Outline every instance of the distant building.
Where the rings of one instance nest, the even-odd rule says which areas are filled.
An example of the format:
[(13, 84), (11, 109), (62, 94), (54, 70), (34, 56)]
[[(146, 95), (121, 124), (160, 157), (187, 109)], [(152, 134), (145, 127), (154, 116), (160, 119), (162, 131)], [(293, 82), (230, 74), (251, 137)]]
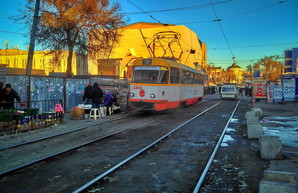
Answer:
[(243, 69), (235, 63), (234, 63), (229, 67), (227, 68), (228, 78), (228, 82), (231, 83), (241, 84), (243, 81)]
[(284, 51), (285, 56), (284, 69), (284, 73), (286, 74), (293, 73), (297, 73), (298, 71), (298, 64), (297, 66), (298, 60), (298, 48), (292, 48), (292, 50), (288, 50)]
[(221, 67), (208, 67), (207, 70), (208, 78), (208, 82), (211, 83), (217, 84), (222, 83), (222, 76), (223, 68)]
[[(52, 53), (49, 51), (35, 51), (32, 66), (32, 75), (44, 76), (48, 75), (52, 72), (65, 73), (67, 68), (67, 63), (68, 51), (63, 50), (61, 56), (60, 60), (55, 60), (54, 54), (58, 54), (56, 52)], [(24, 75), (26, 71), (28, 51), (24, 50), (14, 49), (0, 49), (0, 65), (5, 65), (7, 69), (6, 70), (6, 74), (19, 75)], [(79, 73), (87, 73), (87, 63), (86, 65), (86, 69), (79, 69), (82, 65), (78, 65), (79, 61), (86, 62), (86, 60), (78, 59), (77, 55), (74, 52), (72, 63), (72, 73), (77, 76), (78, 70), (82, 72)]]

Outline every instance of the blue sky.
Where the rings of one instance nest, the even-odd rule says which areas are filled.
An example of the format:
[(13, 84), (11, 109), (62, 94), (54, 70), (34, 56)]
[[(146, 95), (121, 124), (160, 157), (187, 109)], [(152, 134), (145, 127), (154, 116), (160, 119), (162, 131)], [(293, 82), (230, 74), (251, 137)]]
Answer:
[[(125, 14), (125, 18), (128, 19), (128, 24), (139, 22), (154, 22), (167, 23), (179, 25), (185, 25), (196, 33), (201, 41), (207, 44), (208, 63), (212, 63), (216, 66), (220, 66), (226, 68), (233, 63), (232, 56), (236, 58), (237, 64), (244, 68), (248, 65), (255, 63), (257, 60), (266, 56), (277, 55), (283, 56), (284, 50), (298, 47), (298, 0), (285, 0), (282, 4), (280, 0), (211, 0), (217, 16), (215, 14), (209, 0), (152, 0), (148, 1), (126, 0), (118, 0), (122, 6), (122, 12), (131, 14)], [(27, 49), (29, 42), (29, 38), (22, 35), (28, 33), (29, 29), (24, 29), (22, 25), (15, 23), (7, 18), (18, 13), (18, 9), (22, 8), (25, 0), (0, 0), (0, 48), (5, 49), (5, 41), (9, 41), (9, 47), (18, 45), (19, 49)], [(149, 14), (136, 14), (136, 12), (142, 12), (143, 9)], [(214, 22), (217, 18), (222, 20), (220, 21), (221, 27), (218, 22)], [(162, 10), (175, 9), (172, 11), (162, 11)], [(151, 13), (150, 11), (161, 11)]]

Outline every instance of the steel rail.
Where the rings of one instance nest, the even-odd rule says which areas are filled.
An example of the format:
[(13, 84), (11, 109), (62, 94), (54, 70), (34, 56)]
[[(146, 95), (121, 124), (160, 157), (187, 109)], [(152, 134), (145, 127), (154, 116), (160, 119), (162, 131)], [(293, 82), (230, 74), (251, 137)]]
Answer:
[(20, 169), (24, 168), (42, 161), (44, 161), (50, 158), (52, 158), (61, 154), (77, 149), (87, 145), (91, 144), (100, 140), (104, 139), (121, 132), (127, 129), (122, 129), (117, 131), (116, 131), (106, 135), (100, 137), (95, 139), (88, 142), (83, 143), (77, 146), (69, 148), (64, 150), (47, 156), (30, 162), (24, 164), (4, 171), (0, 173), (0, 176), (9, 174), (10, 173)]
[(122, 161), (103, 173), (96, 177), (79, 188), (73, 191), (73, 193), (79, 193), (85, 190), (92, 185), (106, 176), (125, 164), (136, 157), (150, 148), (164, 139), (182, 127), (195, 119), (208, 111), (221, 103), (222, 101), (210, 107), (197, 115), (185, 122), (180, 125), (161, 137), (156, 140), (140, 150)]
[(21, 146), (26, 145), (40, 141), (46, 140), (49, 139), (60, 136), (74, 132), (82, 130), (96, 125), (100, 125), (106, 123), (115, 121), (123, 119), (134, 115), (129, 115), (127, 116), (123, 116), (123, 117), (110, 120), (103, 122), (99, 124), (95, 124), (95, 123), (90, 125), (79, 127), (78, 128), (63, 132), (58, 133), (53, 135), (48, 135), (50, 136), (43, 137), (33, 140), (17, 144), (9, 146), (0, 147), (0, 151), (17, 147)]
[(225, 135), (226, 131), (226, 130), (228, 126), (231, 121), (232, 118), (238, 107), (240, 102), (241, 102), (241, 97), (240, 99), (236, 105), (229, 119), (226, 124), (225, 128), (224, 128), (220, 137), (216, 145), (212, 154), (208, 161), (206, 166), (193, 192), (193, 193), (197, 193), (199, 192), (205, 178), (209, 169), (220, 146)]

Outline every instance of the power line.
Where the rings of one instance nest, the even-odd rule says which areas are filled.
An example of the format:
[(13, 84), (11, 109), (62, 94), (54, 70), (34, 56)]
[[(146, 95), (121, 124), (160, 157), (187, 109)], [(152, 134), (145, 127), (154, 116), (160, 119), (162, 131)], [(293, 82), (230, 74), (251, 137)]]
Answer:
[(289, 0), (282, 0), (284, 1), (280, 1), (272, 4), (266, 5), (265, 6), (250, 10), (249, 10), (245, 12), (241, 13), (231, 16), (223, 18), (222, 20), (224, 20), (239, 16), (253, 12), (263, 9), (277, 5), (285, 2)]
[(151, 15), (141, 8), (129, 0), (126, 0), (129, 2), (139, 9), (141, 10), (150, 17), (154, 20), (158, 22), (158, 23), (162, 23), (160, 21), (156, 19)]
[[(289, 0), (285, 0), (283, 1), (278, 1), (278, 2), (267, 5), (257, 8), (253, 9), (240, 13), (234, 15), (219, 19), (220, 21), (233, 18), (236, 17), (247, 14), (257, 11), (267, 8), (277, 5), (278, 5), (287, 1)], [(218, 20), (218, 19), (216, 20), (206, 20), (190, 22), (176, 23), (179, 24), (191, 24), (200, 23), (217, 22)]]
[[(210, 6), (210, 3), (204, 3), (206, 4), (195, 5), (191, 6), (183, 7), (168, 9), (161, 10), (149, 11), (135, 12), (127, 13), (123, 13), (126, 14), (140, 14), (157, 13), (163, 12), (176, 11), (183, 11), (187, 10), (198, 9)], [(224, 1), (223, 1), (215, 3), (213, 4), (220, 4), (232, 1), (234, 0), (226, 0)]]
[[(238, 47), (231, 47), (234, 48), (250, 48), (259, 47), (274, 46), (281, 45), (290, 44), (294, 44), (298, 43), (298, 42), (288, 42), (284, 43), (279, 43), (271, 44), (255, 45), (244, 46)], [(210, 49), (206, 49), (210, 51), (211, 50), (215, 50), (226, 49), (230, 49), (228, 48), (208, 48)]]
[(8, 33), (12, 34), (25, 35), (23, 36), (27, 35), (27, 34), (15, 32), (6, 31), (0, 30), (1, 33)]
[(235, 59), (235, 58), (229, 43), (225, 33), (220, 22), (221, 20), (219, 19), (215, 9), (211, 1), (211, 0), (208, 1), (211, 3), (211, 6), (215, 15), (216, 18), (221, 30), (227, 44), (229, 49), (232, 56), (232, 59), (236, 60)]

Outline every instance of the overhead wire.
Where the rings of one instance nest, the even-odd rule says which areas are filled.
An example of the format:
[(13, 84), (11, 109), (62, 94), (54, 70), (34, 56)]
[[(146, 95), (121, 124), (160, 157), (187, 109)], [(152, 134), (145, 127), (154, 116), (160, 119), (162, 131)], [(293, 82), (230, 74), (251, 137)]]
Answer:
[(129, 0), (126, 0), (136, 7), (141, 10), (150, 17), (154, 20), (158, 22), (158, 23), (162, 23), (161, 22), (148, 13), (138, 6)]
[(235, 58), (230, 45), (226, 35), (224, 31), (220, 21), (221, 21), (218, 16), (214, 7), (211, 0), (209, 0), (210, 3), (216, 18), (221, 30), (227, 45), (229, 49), (232, 56), (232, 60), (233, 58), (235, 62)]
[[(195, 5), (191, 6), (183, 7), (168, 9), (161, 10), (149, 11), (135, 12), (127, 13), (123, 13), (126, 14), (140, 14), (157, 13), (163, 12), (176, 11), (182, 11), (189, 10), (198, 9), (210, 6), (210, 3), (204, 3), (206, 4)], [(214, 3), (215, 4), (220, 4), (232, 1), (234, 0), (224, 0), (226, 1), (222, 1)]]
[[(294, 44), (298, 43), (298, 42), (288, 42), (284, 43), (280, 43), (270, 44), (254, 45), (243, 46), (235, 47), (231, 47), (234, 48), (238, 48), (236, 49), (241, 48), (239, 49), (244, 48), (250, 48), (259, 47), (274, 46), (289, 44)], [(226, 49), (230, 49), (228, 48), (210, 48), (206, 50), (213, 50)]]
[[(284, 1), (280, 1), (267, 5), (257, 8), (249, 10), (244, 12), (229, 16), (222, 18), (220, 18), (221, 21), (224, 20), (230, 19), (236, 17), (247, 14), (257, 11), (270, 7), (277, 5), (278, 5), (287, 1), (290, 1), (288, 0), (282, 0)], [(209, 19), (211, 20), (207, 20), (197, 21), (190, 22), (176, 23), (179, 24), (191, 24), (200, 23), (217, 22), (218, 20), (219, 19), (215, 20), (213, 20)]]
[[(141, 8), (129, 0), (126, 0), (129, 2), (133, 5), (139, 9), (143, 12), (145, 13), (154, 20), (161, 24), (162, 24), (164, 23), (162, 23), (154, 17), (151, 15), (146, 11)], [(191, 49), (193, 48), (189, 43), (185, 41), (181, 38), (182, 43), (183, 42)], [(173, 30), (169, 28), (171, 27), (164, 24), (164, 27), (165, 27), (171, 31)], [(203, 58), (202, 54), (200, 51), (198, 54), (200, 57), (201, 58)]]

